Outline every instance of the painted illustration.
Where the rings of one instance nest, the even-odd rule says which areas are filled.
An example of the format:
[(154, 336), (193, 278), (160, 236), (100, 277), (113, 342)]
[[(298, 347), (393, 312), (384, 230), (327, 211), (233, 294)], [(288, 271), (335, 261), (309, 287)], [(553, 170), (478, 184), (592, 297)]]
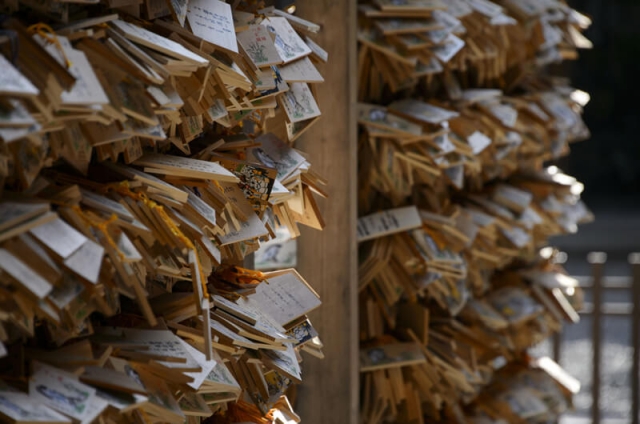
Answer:
[(257, 64), (265, 63), (269, 61), (269, 58), (265, 55), (266, 46), (257, 42), (252, 42), (244, 49), (250, 56), (252, 61)]
[(43, 384), (36, 385), (36, 390), (41, 394), (51, 400), (56, 404), (61, 404), (72, 408), (77, 414), (81, 414), (85, 411), (87, 406), (85, 402), (89, 396), (89, 393), (81, 391), (69, 384), (62, 385), (68, 390), (77, 394), (77, 396), (68, 396), (55, 388), (49, 387)]

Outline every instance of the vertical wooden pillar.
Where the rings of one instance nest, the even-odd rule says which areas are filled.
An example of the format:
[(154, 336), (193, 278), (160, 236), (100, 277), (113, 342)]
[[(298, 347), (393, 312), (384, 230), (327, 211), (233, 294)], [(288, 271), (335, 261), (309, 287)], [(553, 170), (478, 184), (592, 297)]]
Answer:
[(298, 269), (319, 293), (324, 304), (310, 316), (324, 344), (325, 360), (306, 357), (303, 366), (303, 383), (299, 388), (296, 409), (305, 424), (324, 423), (356, 424), (358, 416), (358, 320), (357, 293), (356, 196), (357, 160), (355, 106), (356, 84), (356, 0), (297, 0), (298, 15), (322, 25), (321, 33), (315, 39), (329, 54), (329, 62), (319, 66), (326, 82), (318, 86), (318, 99), (322, 114), (321, 120), (298, 140), (298, 147), (310, 155), (314, 170), (327, 179), (329, 199), (318, 204), (327, 225), (323, 232), (305, 229), (298, 242)]
[(594, 252), (589, 254), (588, 261), (592, 265), (593, 291), (593, 312), (592, 316), (593, 324), (592, 330), (593, 352), (592, 400), (592, 424), (600, 424), (600, 399), (601, 377), (601, 357), (602, 343), (601, 336), (602, 314), (601, 308), (602, 302), (602, 282), (604, 266), (607, 258), (607, 254), (600, 252)]

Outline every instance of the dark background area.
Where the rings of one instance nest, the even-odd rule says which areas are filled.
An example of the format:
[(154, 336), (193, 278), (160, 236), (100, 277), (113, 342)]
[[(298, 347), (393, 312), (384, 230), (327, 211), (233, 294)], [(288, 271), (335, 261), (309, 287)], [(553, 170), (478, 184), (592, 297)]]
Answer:
[(571, 155), (559, 163), (560, 167), (586, 184), (584, 198), (595, 210), (605, 208), (609, 210), (614, 206), (637, 209), (640, 214), (640, 136), (640, 0), (569, 0), (570, 6), (593, 18), (593, 25), (584, 33), (594, 44), (594, 49), (580, 51), (580, 58), (564, 67), (571, 78), (574, 86), (591, 94), (591, 102), (586, 106), (584, 118), (592, 133), (592, 139), (572, 145)]
[[(571, 155), (558, 161), (558, 166), (585, 184), (584, 199), (595, 215), (595, 222), (581, 227), (576, 235), (553, 238), (552, 243), (568, 254), (567, 272), (590, 280), (591, 268), (586, 259), (588, 252), (597, 251), (607, 252), (608, 258), (604, 272), (605, 278), (622, 277), (627, 282), (631, 271), (627, 261), (627, 254), (640, 251), (640, 0), (568, 0), (570, 6), (593, 18), (593, 25), (584, 33), (594, 44), (593, 50), (580, 51), (580, 58), (574, 62), (566, 62), (561, 68), (562, 74), (571, 78), (573, 86), (591, 93), (591, 101), (585, 108), (584, 119), (592, 133), (591, 139), (571, 145)], [(632, 405), (630, 383), (636, 377), (631, 374), (632, 349), (630, 344), (631, 316), (605, 317), (600, 327), (604, 337), (601, 375), (602, 379), (600, 409), (603, 418), (609, 419), (609, 423), (629, 423)], [(575, 399), (577, 413), (562, 420), (562, 424), (586, 424), (591, 422), (592, 318), (583, 314), (580, 324), (566, 327), (562, 337), (561, 364), (582, 383), (582, 391)], [(630, 295), (628, 290), (605, 289), (604, 302), (629, 305)], [(591, 299), (591, 293), (587, 291), (587, 300)]]

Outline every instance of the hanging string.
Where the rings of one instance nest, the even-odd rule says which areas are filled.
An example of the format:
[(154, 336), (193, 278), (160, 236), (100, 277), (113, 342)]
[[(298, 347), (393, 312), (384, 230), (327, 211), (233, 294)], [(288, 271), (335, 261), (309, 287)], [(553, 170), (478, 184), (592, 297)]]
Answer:
[(159, 217), (175, 237), (188, 249), (193, 250), (200, 278), (204, 298), (209, 298), (207, 287), (207, 278), (204, 272), (196, 247), (193, 243), (179, 228), (167, 213), (163, 206), (148, 198), (145, 193), (140, 193), (132, 191), (128, 181), (121, 181), (123, 182), (107, 184), (107, 191), (111, 190), (128, 197), (134, 200), (143, 202), (148, 208), (156, 211)]
[(41, 22), (28, 27), (28, 31), (33, 34), (37, 34), (38, 35), (48, 42), (54, 44), (63, 57), (67, 68), (71, 68), (72, 63), (69, 59), (57, 35), (53, 29), (48, 25)]
[(446, 242), (443, 239), (439, 234), (434, 231), (424, 224), (422, 226), (422, 230), (429, 235), (439, 249), (445, 249), (447, 246)]
[(112, 214), (109, 219), (105, 220), (100, 220), (93, 218), (84, 211), (77, 205), (72, 205), (72, 210), (76, 212), (80, 218), (84, 221), (87, 226), (94, 228), (99, 231), (103, 235), (110, 247), (119, 255), (122, 260), (126, 259), (126, 257), (119, 248), (117, 244), (111, 235), (108, 229), (109, 225), (110, 225), (116, 222), (118, 218), (115, 214)]

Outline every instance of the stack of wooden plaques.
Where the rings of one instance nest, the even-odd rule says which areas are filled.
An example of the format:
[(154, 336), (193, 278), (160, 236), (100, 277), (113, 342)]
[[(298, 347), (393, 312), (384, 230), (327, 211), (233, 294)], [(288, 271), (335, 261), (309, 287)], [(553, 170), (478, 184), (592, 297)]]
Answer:
[(0, 414), (1, 422), (94, 423), (198, 423), (214, 414), (215, 422), (299, 422), (284, 393), (300, 380), (301, 351), (322, 359), (322, 342), (305, 314), (321, 305), (318, 295), (293, 268), (265, 273), (242, 268), (243, 260), (283, 227), (295, 238), (301, 224), (322, 230), (324, 224), (316, 205), (315, 195), (325, 196), (323, 178), (316, 174), (308, 157), (293, 147), (294, 140), (321, 116), (313, 88), (324, 79), (314, 65), (327, 60), (327, 54), (310, 38), (320, 29), (317, 25), (255, 2), (110, 0), (103, 2), (4, 2), (11, 16), (0, 23), (0, 170), (2, 195), (0, 210)]
[[(555, 262), (556, 250), (545, 246), (551, 236), (572, 233), (594, 217), (580, 199), (583, 185), (548, 163), (569, 153), (569, 145), (590, 135), (580, 115), (590, 96), (569, 86), (568, 81), (539, 73), (550, 48), (567, 54), (576, 46), (566, 34), (578, 34), (575, 14), (559, 2), (502, 1), (498, 4), (483, 0), (376, 2), (361, 6), (360, 70), (368, 75), (362, 83), (358, 108), (359, 137), (359, 283), (361, 394), (361, 423), (515, 423), (554, 422), (569, 406), (580, 385), (549, 358), (529, 358), (527, 350), (561, 329), (564, 322), (577, 322), (582, 300), (579, 285)], [(421, 66), (438, 67), (425, 78), (414, 70)], [(450, 44), (458, 47), (447, 57), (441, 57)], [(550, 38), (558, 30), (558, 39)]]
[(591, 24), (590, 19), (568, 7), (564, 0), (408, 0), (404, 1), (375, 0), (359, 4), (360, 82), (360, 99), (376, 99), (387, 90), (393, 92), (416, 88), (420, 83), (434, 90), (441, 84), (449, 82), (452, 76), (460, 77), (462, 86), (493, 86), (510, 89), (528, 75), (532, 69), (543, 65), (577, 57), (577, 48), (591, 48), (591, 43), (581, 32)]
[[(482, 411), (510, 423), (555, 416), (565, 411), (576, 385), (570, 391), (557, 389), (551, 400), (565, 406), (551, 409), (545, 392), (535, 391), (540, 407), (534, 415), (520, 414), (511, 405), (488, 407), (484, 398), (496, 400), (494, 390), (511, 391), (515, 387), (494, 375), (504, 362), (525, 361), (526, 350), (561, 329), (563, 321), (577, 322), (580, 300), (578, 283), (553, 262), (553, 250), (541, 249), (549, 236), (573, 232), (577, 225), (591, 219), (591, 215), (577, 195), (582, 188), (578, 182), (553, 168), (518, 173), (505, 180), (485, 184), (480, 191), (458, 190), (444, 172), (433, 186), (418, 180), (420, 172), (414, 167), (414, 184), (403, 180), (403, 175), (396, 175), (395, 181), (411, 187), (409, 201), (413, 205), (388, 209), (360, 217), (357, 233), (361, 242), (359, 271), (361, 362), (363, 393), (362, 422), (426, 422), (467, 422), (468, 417)], [(383, 192), (376, 192), (372, 209), (388, 206), (393, 200)], [(553, 381), (553, 376), (537, 373), (543, 379)], [(460, 181), (473, 182), (472, 175)], [(393, 153), (384, 153), (389, 161)], [(489, 385), (502, 380), (499, 386)]]
[[(359, 104), (358, 121), (364, 130), (360, 138), (360, 180), (375, 190), (360, 190), (360, 207), (362, 211), (370, 210), (372, 202), (378, 201), (376, 193), (383, 193), (392, 205), (399, 205), (419, 187), (418, 193), (430, 200), (431, 205), (437, 205), (429, 187), (448, 185), (458, 190), (472, 189), (476, 191), (489, 182), (510, 177), (517, 170), (539, 169), (544, 162), (558, 158), (568, 153), (570, 143), (585, 139), (590, 134), (580, 116), (586, 93), (574, 91), (560, 80), (552, 80), (532, 85), (530, 95), (506, 96), (498, 89), (471, 89), (462, 91), (460, 100), (443, 102), (408, 99), (397, 100), (386, 106), (364, 103)], [(572, 180), (562, 180), (570, 185)]]

